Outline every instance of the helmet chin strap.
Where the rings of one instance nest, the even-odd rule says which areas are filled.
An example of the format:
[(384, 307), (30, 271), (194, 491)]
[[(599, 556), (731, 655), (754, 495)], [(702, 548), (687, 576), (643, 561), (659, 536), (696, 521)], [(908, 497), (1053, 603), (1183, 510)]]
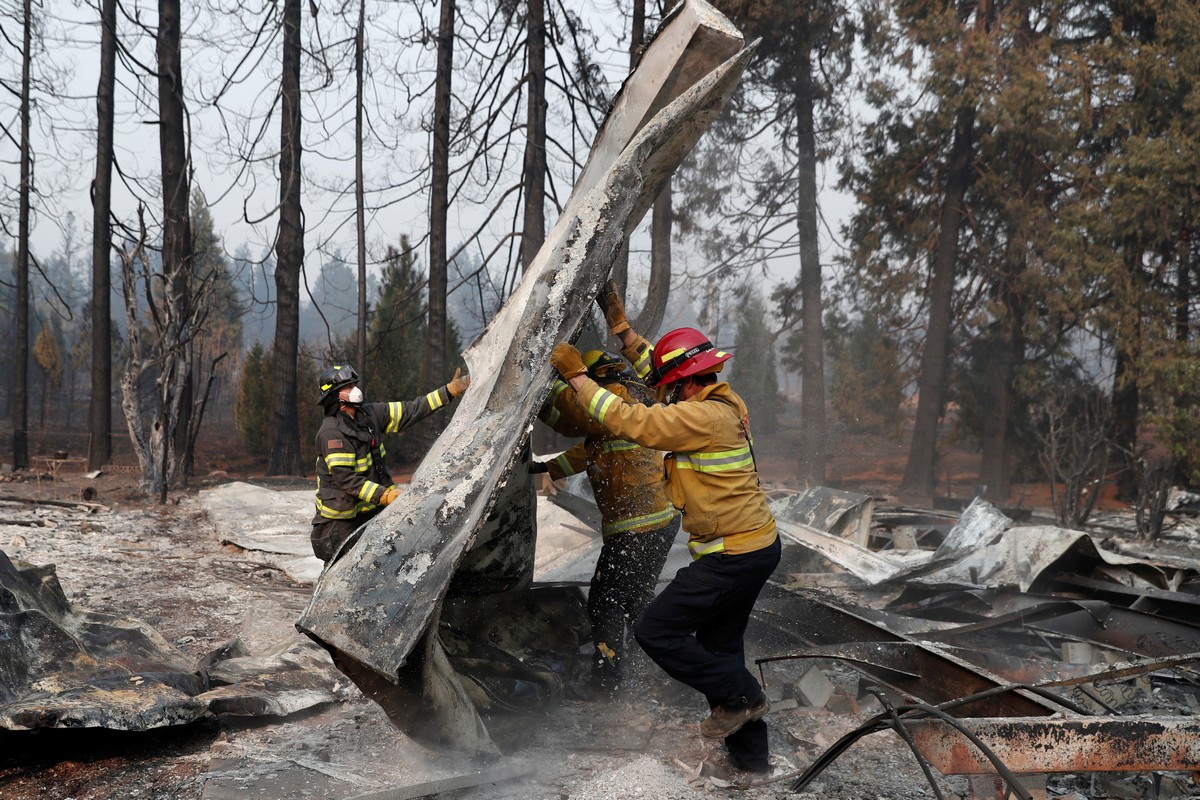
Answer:
[(679, 402), (683, 386), (683, 380), (679, 380), (674, 382), (667, 391), (665, 402), (668, 405), (674, 404)]

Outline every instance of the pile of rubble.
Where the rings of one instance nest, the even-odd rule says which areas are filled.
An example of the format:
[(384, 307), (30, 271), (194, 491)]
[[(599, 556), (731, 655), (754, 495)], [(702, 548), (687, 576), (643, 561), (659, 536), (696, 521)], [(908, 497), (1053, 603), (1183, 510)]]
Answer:
[[(758, 659), (763, 666), (790, 659), (835, 660), (861, 674), (859, 695), (874, 695), (885, 709), (819, 758), (793, 785), (799, 791), (860, 735), (890, 728), (910, 742), (916, 758), (945, 775), (968, 775), (973, 797), (1046, 797), (1048, 791), (1077, 790), (1085, 773), (1086, 797), (1186, 797), (1197, 791), (1189, 775), (1200, 762), (1196, 661), (1200, 661), (1200, 627), (1193, 624), (1200, 599), (1200, 559), (1192, 548), (1198, 537), (1185, 512), (1177, 515), (1166, 536), (1151, 548), (1135, 540), (1133, 521), (1111, 515), (1102, 534), (1068, 530), (1028, 517), (1020, 523), (978, 498), (961, 515), (902, 508), (877, 508), (870, 497), (820, 488), (775, 504), (782, 534), (811, 557), (784, 564), (755, 614), (763, 635), (795, 650)], [(825, 705), (835, 693), (817, 668), (808, 670), (793, 691), (808, 705)]]

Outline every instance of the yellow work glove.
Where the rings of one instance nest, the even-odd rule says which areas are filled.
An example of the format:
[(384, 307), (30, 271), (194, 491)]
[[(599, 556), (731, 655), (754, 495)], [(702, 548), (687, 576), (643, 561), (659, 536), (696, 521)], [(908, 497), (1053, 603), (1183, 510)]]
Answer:
[(470, 375), (462, 376), (460, 368), (456, 368), (455, 374), (452, 379), (446, 386), (446, 388), (451, 397), (457, 397), (463, 394), (470, 384)]
[(603, 291), (597, 298), (597, 304), (604, 313), (608, 327), (610, 335), (618, 335), (631, 327), (627, 320), (624, 305), (622, 301), (615, 281), (609, 281)]
[(586, 374), (587, 370), (578, 351), (573, 345), (566, 343), (559, 343), (555, 348), (550, 359), (552, 366), (562, 377), (564, 381), (568, 381), (574, 376)]
[(395, 500), (400, 494), (400, 489), (394, 485), (385, 489), (379, 501), (379, 505), (386, 506)]

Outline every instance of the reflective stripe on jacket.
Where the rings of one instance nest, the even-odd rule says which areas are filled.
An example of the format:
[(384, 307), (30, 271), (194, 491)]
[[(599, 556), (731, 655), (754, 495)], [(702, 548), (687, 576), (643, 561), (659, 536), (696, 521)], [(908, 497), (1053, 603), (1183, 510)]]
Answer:
[(651, 372), (653, 349), (650, 343), (643, 337), (635, 332), (635, 341), (630, 345), (621, 349), (622, 355), (629, 361), (639, 378), (646, 380)]
[(446, 405), (451, 398), (444, 387), (413, 400), (362, 404), (354, 418), (340, 411), (323, 419), (316, 437), (317, 455), (315, 467), (317, 478), (314, 524), (329, 519), (352, 519), (359, 514), (374, 509), (382, 494), (393, 482), (384, 464), (386, 449), (381, 439), (381, 433), (394, 433), (407, 427)]
[(668, 498), (683, 514), (682, 525), (689, 535), (689, 547), (695, 557), (721, 551), (732, 554), (752, 552), (772, 544), (776, 537), (775, 524), (759, 482), (750, 451), (747, 416), (744, 403), (725, 382), (707, 386), (688, 400), (670, 405), (649, 406), (628, 404), (611, 392), (589, 380), (577, 391), (580, 406), (612, 435), (651, 448), (669, 451), (664, 463)]
[[(585, 414), (576, 401), (574, 390), (557, 380), (539, 417), (563, 436), (585, 436), (584, 440), (547, 464), (549, 475), (556, 479), (586, 470), (602, 517), (602, 535), (606, 537), (616, 533), (656, 530), (666, 526), (677, 512), (667, 499), (662, 482), (662, 453), (612, 436)], [(606, 386), (622, 402), (633, 403), (627, 388), (617, 381)]]

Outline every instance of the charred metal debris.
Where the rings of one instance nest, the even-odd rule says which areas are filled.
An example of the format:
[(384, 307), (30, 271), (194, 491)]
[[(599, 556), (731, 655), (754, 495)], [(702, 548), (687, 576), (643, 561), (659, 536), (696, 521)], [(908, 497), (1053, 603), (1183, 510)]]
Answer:
[[(1151, 547), (1137, 542), (1135, 520), (1110, 515), (1101, 534), (1043, 525), (1026, 510), (1007, 514), (978, 498), (960, 514), (881, 506), (870, 497), (819, 487), (774, 503), (781, 533), (791, 545), (769, 591), (760, 598), (754, 621), (761, 639), (781, 647), (778, 653), (755, 659), (768, 678), (772, 663), (797, 659), (842, 663), (859, 674), (857, 699), (881, 710), (825, 751), (805, 771), (785, 776), (798, 793), (860, 738), (881, 731), (894, 730), (911, 749), (937, 798), (945, 797), (933, 774), (967, 776), (972, 798), (1047, 798), (1047, 775), (1083, 772), (1102, 797), (1194, 797), (1200, 760), (1200, 704), (1197, 699), (1200, 628), (1194, 622), (1200, 595), (1200, 561), (1194, 553), (1200, 534), (1187, 509), (1177, 509), (1173, 528)], [(785, 704), (825, 705), (835, 699), (832, 685), (815, 665), (795, 685), (775, 689)], [(1140, 786), (1113, 773), (1144, 773)]]

